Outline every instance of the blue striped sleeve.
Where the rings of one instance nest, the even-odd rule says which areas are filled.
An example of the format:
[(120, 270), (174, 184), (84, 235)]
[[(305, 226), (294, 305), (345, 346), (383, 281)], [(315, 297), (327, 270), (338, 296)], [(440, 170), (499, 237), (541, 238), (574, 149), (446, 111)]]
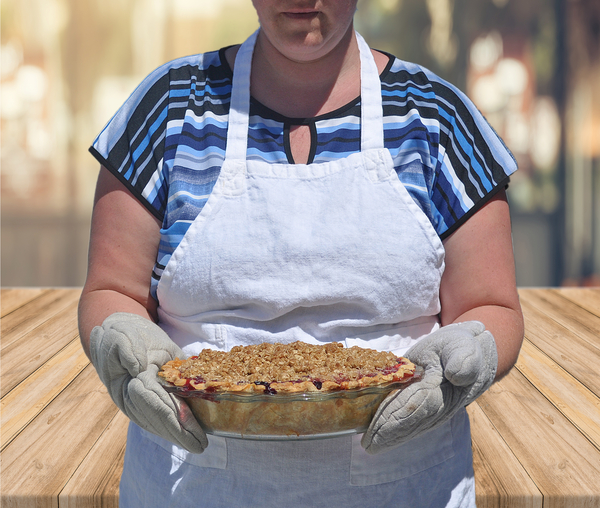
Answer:
[(169, 177), (167, 173), (169, 162), (165, 157), (168, 136), (179, 136), (183, 125), (183, 119), (190, 97), (194, 97), (196, 91), (198, 70), (203, 64), (204, 55), (196, 55), (172, 61), (158, 68), (144, 79), (103, 129), (93, 143), (90, 150), (97, 160), (119, 179), (153, 215), (162, 221), (165, 215), (167, 205)]
[(512, 154), (470, 99), (457, 88), (424, 68), (411, 64), (404, 64), (409, 71), (411, 85), (406, 86), (407, 93), (420, 112), (420, 121), (429, 132), (431, 168), (433, 172), (429, 190), (433, 225), (441, 238), (446, 238), (487, 202), (497, 191), (506, 187), (510, 177), (517, 169), (517, 164)]

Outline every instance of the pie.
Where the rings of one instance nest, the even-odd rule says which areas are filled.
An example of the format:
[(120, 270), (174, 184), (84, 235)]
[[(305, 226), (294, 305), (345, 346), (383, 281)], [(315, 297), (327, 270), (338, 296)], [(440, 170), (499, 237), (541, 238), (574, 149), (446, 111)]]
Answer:
[(177, 358), (163, 365), (159, 375), (175, 386), (190, 390), (202, 390), (208, 392), (238, 392), (272, 394), (356, 389), (406, 380), (415, 373), (415, 365), (408, 360), (390, 353), (358, 347), (345, 348), (342, 343), (334, 342), (323, 345), (314, 345), (298, 341), (289, 344), (273, 343), (234, 347), (228, 352), (205, 349), (198, 355), (182, 360)]
[(398, 390), (419, 379), (421, 369), (406, 359), (390, 353), (357, 347), (346, 348), (340, 343), (313, 345), (301, 342), (288, 344), (268, 343), (246, 346), (237, 346), (226, 352), (205, 349), (198, 355), (184, 360), (176, 359), (164, 364), (159, 373), (166, 390), (185, 399), (193, 414), (207, 433), (226, 437), (269, 440), (292, 439), (309, 439), (341, 436), (365, 431), (381, 402), (394, 390)]

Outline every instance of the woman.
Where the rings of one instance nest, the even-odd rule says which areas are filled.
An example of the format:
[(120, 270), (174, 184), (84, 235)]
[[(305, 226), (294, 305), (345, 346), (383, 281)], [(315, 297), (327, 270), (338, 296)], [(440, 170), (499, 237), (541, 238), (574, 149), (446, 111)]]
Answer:
[[(88, 276), (80, 302), (81, 341), (116, 403), (131, 419), (120, 497), (121, 506), (450, 506), (474, 506), (475, 501), (468, 419), (464, 407), (513, 366), (522, 341), (523, 323), (515, 285), (509, 215), (504, 189), (515, 166), (513, 158), (467, 98), (428, 71), (369, 48), (352, 27), (357, 0), (253, 0), (262, 27), (244, 45), (170, 62), (147, 77), (95, 141), (92, 151), (102, 164), (94, 207)], [(336, 341), (404, 354), (427, 369), (423, 380), (384, 402), (365, 435), (304, 442), (255, 442), (206, 436), (184, 405), (168, 397), (155, 381), (158, 366), (176, 356), (191, 355), (206, 347), (226, 350), (237, 344), (296, 340), (317, 343)]]

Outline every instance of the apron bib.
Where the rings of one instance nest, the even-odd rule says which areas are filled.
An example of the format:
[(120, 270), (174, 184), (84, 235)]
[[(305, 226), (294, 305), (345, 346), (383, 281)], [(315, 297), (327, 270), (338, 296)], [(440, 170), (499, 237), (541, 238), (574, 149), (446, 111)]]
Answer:
[[(438, 235), (397, 177), (389, 151), (384, 148), (381, 86), (376, 65), (366, 42), (357, 34), (361, 58), (361, 152), (322, 164), (272, 164), (246, 159), (250, 96), (250, 69), (257, 32), (242, 45), (236, 58), (225, 161), (210, 197), (169, 260), (157, 288), (159, 323), (188, 356), (207, 348), (228, 350), (237, 345), (301, 340), (315, 345), (335, 341), (403, 354), (415, 341), (439, 327), (439, 286), (444, 267), (444, 249)], [(209, 448), (201, 455), (192, 455), (132, 424), (121, 488), (122, 506), (136, 506), (133, 499), (144, 498), (140, 506), (295, 506), (403, 506), (399, 493), (410, 496), (406, 506), (470, 506), (465, 499), (474, 501), (468, 420), (464, 411), (447, 424), (393, 451), (369, 457), (360, 446), (360, 436), (313, 441), (269, 442), (235, 440), (209, 436)], [(437, 486), (442, 487), (444, 503), (435, 500)]]

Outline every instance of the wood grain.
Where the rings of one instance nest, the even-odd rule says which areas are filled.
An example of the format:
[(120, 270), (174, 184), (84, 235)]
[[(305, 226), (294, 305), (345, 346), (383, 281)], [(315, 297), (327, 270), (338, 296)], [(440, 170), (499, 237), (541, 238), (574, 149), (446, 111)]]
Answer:
[(558, 289), (552, 289), (547, 291), (555, 293), (561, 297), (569, 300), (575, 303), (589, 312), (600, 317), (600, 288), (562, 288)]
[(101, 506), (103, 508), (118, 508), (119, 486), (125, 451), (126, 437), (129, 420), (123, 413), (118, 412), (60, 493), (59, 500), (61, 508), (92, 508)]
[(0, 317), (2, 318), (44, 293), (50, 291), (50, 289), (32, 288), (16, 288), (12, 289), (0, 289)]
[[(521, 303), (524, 312), (525, 320), (525, 337), (571, 375), (595, 394), (600, 395), (600, 375), (598, 375), (598, 367), (600, 363), (600, 348), (594, 347), (590, 330), (582, 325), (579, 330), (565, 327), (562, 318), (557, 317), (557, 310), (540, 310), (537, 306), (533, 306), (529, 299)], [(593, 318), (599, 321), (599, 318)]]
[(473, 457), (476, 485), (476, 500), (478, 508), (542, 508), (542, 494), (531, 479), (526, 471), (476, 402), (467, 407), (471, 425), (473, 448)]
[(581, 432), (600, 450), (600, 397), (578, 382), (572, 376), (538, 348), (526, 340), (524, 344), (516, 365), (517, 369)]
[(0, 384), (0, 395), (3, 397), (24, 380), (48, 361), (69, 343), (78, 337), (76, 309), (76, 302), (72, 302), (68, 306), (41, 323), (35, 328), (22, 335), (20, 340), (12, 342), (2, 349), (0, 361), (1, 365)]
[(72, 382), (89, 363), (78, 339), (75, 339), (9, 392), (0, 402), (2, 432), (0, 436), (0, 451), (57, 396)]
[(59, 494), (112, 420), (118, 410), (111, 400), (92, 366), (88, 366), (69, 386), (69, 390), (63, 392), (57, 397), (3, 450), (1, 456), (2, 478), (2, 506), (20, 508), (41, 508), (57, 506)]
[(549, 402), (539, 391), (535, 390), (526, 378), (519, 372), (513, 369), (510, 374), (494, 385), (477, 400), (481, 408), (541, 492), (544, 499), (543, 508), (567, 507), (572, 508), (596, 508), (600, 499), (600, 452), (587, 438), (571, 425), (568, 419)]
[[(529, 289), (520, 291), (522, 299), (529, 308), (535, 308), (540, 312), (549, 316), (556, 322), (580, 338), (586, 340), (594, 348), (600, 350), (600, 318), (595, 314), (588, 311), (579, 305), (569, 300), (562, 297), (560, 293), (551, 290), (543, 291), (537, 291)], [(590, 290), (588, 294), (590, 295), (594, 294), (595, 290)]]
[(24, 305), (16, 309), (5, 317), (1, 318), (0, 327), (1, 340), (0, 345), (2, 354), (4, 354), (4, 349), (17, 340), (21, 341), (23, 336), (33, 331), (54, 315), (68, 308), (76, 312), (77, 304), (81, 291), (76, 289), (59, 289), (45, 292)]

